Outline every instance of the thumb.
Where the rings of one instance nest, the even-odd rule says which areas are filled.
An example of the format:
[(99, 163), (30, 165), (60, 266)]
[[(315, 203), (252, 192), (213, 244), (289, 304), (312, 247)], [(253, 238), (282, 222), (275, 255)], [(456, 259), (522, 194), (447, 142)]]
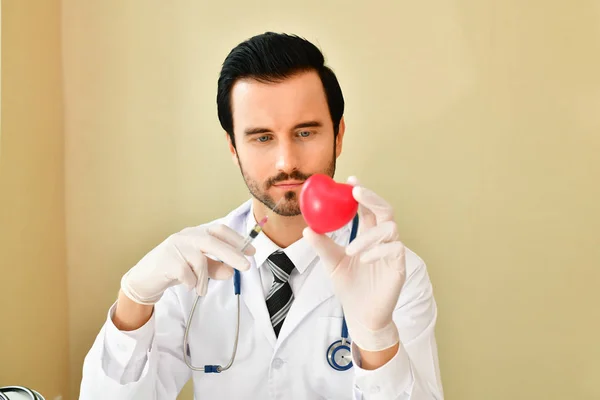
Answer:
[(308, 227), (303, 230), (303, 235), (309, 243), (315, 250), (325, 265), (332, 271), (341, 261), (345, 255), (345, 251), (344, 248), (335, 243), (331, 238), (325, 235), (318, 234)]

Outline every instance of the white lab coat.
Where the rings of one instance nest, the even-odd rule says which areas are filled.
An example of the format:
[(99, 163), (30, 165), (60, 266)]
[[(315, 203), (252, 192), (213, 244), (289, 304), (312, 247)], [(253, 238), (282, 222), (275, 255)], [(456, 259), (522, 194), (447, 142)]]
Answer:
[[(407, 250), (407, 279), (394, 312), (394, 320), (399, 330), (402, 345), (395, 357), (382, 367), (371, 371), (361, 369), (359, 355), (352, 345), (354, 367), (344, 372), (333, 370), (326, 361), (326, 350), (332, 342), (341, 339), (342, 309), (333, 293), (330, 280), (318, 259), (314, 257), (313, 267), (304, 272), (301, 290), (294, 288), (295, 300), (286, 318), (278, 339), (274, 334), (266, 306), (264, 277), (252, 258), (252, 268), (241, 276), (241, 310), (239, 343), (235, 361), (230, 369), (221, 373), (192, 372), (183, 361), (182, 344), (186, 322), (195, 297), (182, 286), (170, 287), (156, 305), (153, 316), (144, 326), (134, 332), (120, 332), (111, 321), (114, 305), (109, 310), (107, 319), (84, 361), (80, 400), (174, 400), (186, 382), (193, 378), (195, 399), (269, 400), (284, 399), (353, 399), (410, 400), (443, 399), (443, 395), (434, 332), (437, 310), (425, 264), (415, 253)], [(230, 358), (235, 334), (236, 300), (231, 279), (226, 281), (210, 281), (207, 294), (198, 303), (189, 338), (192, 363), (196, 366), (211, 364), (225, 365)], [(249, 200), (225, 217), (211, 222), (226, 224), (245, 236), (253, 221)], [(350, 224), (332, 235), (338, 244), (347, 245)]]

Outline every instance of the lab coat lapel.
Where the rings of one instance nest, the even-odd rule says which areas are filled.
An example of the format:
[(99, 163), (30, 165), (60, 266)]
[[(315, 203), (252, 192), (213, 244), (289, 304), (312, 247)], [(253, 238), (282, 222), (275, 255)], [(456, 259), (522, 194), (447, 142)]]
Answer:
[[(251, 268), (247, 271), (241, 273), (241, 288), (240, 295), (246, 306), (252, 315), (255, 323), (259, 329), (263, 331), (270, 344), (275, 347), (276, 337), (270, 321), (270, 317), (267, 309), (259, 271), (253, 256), (251, 259)], [(252, 212), (251, 200), (249, 200), (233, 211), (228, 217), (228, 225), (242, 235), (247, 234), (246, 220), (249, 212)]]
[(247, 271), (241, 273), (241, 296), (247, 307), (253, 316), (255, 324), (263, 331), (269, 342), (275, 348), (276, 338), (271, 322), (269, 314), (267, 309), (260, 276), (259, 271), (253, 259), (252, 261), (252, 267)]
[(322, 303), (333, 296), (334, 294), (330, 278), (326, 273), (318, 257), (317, 262), (309, 273), (310, 273), (303, 285), (299, 293), (295, 294), (295, 299), (286, 317), (280, 332), (276, 349), (310, 313)]

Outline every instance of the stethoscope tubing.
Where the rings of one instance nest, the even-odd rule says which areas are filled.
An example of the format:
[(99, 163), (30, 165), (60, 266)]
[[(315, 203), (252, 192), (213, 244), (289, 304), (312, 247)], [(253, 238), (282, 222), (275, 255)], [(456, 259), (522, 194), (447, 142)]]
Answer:
[[(184, 335), (183, 357), (186, 364), (192, 371), (200, 371), (206, 373), (220, 373), (227, 370), (232, 366), (236, 356), (239, 338), (240, 316), (241, 275), (238, 269), (234, 269), (234, 293), (237, 299), (237, 310), (235, 339), (231, 357), (227, 365), (223, 367), (219, 365), (206, 365), (199, 367), (194, 366), (189, 359), (191, 356), (188, 338), (191, 324), (200, 296), (196, 297), (189, 314)], [(352, 362), (347, 366), (340, 366), (334, 361), (335, 352), (339, 351), (339, 347), (342, 346), (349, 350), (348, 343), (348, 331), (345, 317), (342, 317), (341, 340), (335, 342), (330, 345), (327, 351), (327, 356), (328, 362), (333, 369), (341, 371), (348, 369), (352, 366)], [(353, 220), (349, 241), (350, 244), (356, 237), (358, 229), (358, 214), (356, 214)]]

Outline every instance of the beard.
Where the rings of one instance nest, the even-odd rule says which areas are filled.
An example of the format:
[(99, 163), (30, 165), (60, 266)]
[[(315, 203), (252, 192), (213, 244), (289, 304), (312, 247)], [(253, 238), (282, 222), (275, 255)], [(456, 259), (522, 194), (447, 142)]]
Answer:
[(336, 158), (334, 153), (328, 166), (322, 171), (315, 172), (308, 174), (295, 170), (290, 173), (281, 172), (275, 176), (268, 179), (262, 184), (253, 179), (245, 172), (242, 164), (238, 157), (239, 166), (246, 185), (253, 197), (254, 197), (267, 207), (279, 215), (289, 217), (296, 216), (301, 214), (299, 199), (295, 191), (288, 191), (284, 193), (284, 200), (280, 202), (275, 200), (268, 194), (268, 190), (274, 185), (280, 182), (288, 180), (295, 180), (303, 182), (315, 173), (319, 173), (327, 175), (333, 178), (336, 167)]

